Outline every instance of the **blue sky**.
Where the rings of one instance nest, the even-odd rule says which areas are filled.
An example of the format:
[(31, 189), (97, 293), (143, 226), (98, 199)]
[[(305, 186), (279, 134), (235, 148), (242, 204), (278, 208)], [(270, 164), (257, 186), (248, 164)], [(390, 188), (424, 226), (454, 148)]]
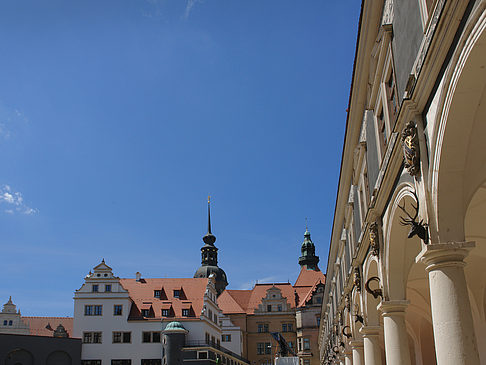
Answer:
[(200, 264), (200, 250), (207, 223), (207, 194), (212, 195), (212, 220), (220, 266), (226, 271), (230, 289), (250, 288), (255, 282), (294, 282), (299, 272), (298, 259), (307, 217), (321, 266), (325, 270), (339, 172), (360, 5), (359, 1), (289, 0), (153, 0), (17, 1), (0, 3), (0, 164), (0, 278), (0, 305), (11, 296), (24, 315), (72, 316), (72, 293), (80, 287), (87, 272), (104, 258), (118, 276), (132, 278), (137, 270), (145, 277), (191, 277)]

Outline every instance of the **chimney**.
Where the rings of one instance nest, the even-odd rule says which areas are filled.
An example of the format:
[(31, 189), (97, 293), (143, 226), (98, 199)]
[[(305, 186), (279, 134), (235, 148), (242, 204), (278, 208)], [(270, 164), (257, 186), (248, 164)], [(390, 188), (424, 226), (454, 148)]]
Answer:
[(141, 281), (141, 274), (140, 272), (136, 272), (135, 276), (136, 274), (136, 281), (139, 282)]

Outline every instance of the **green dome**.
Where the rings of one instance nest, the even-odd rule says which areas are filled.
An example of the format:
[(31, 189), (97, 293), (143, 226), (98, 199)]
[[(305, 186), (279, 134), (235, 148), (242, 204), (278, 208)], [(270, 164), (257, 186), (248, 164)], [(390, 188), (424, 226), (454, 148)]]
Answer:
[(168, 323), (164, 330), (165, 331), (182, 331), (186, 332), (187, 331), (182, 324), (182, 323), (175, 321)]

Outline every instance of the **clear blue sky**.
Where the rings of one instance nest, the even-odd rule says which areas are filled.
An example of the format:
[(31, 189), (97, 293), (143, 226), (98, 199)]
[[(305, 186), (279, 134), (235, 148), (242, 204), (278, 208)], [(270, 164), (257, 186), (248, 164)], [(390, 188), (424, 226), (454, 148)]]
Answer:
[(137, 270), (145, 277), (191, 277), (200, 264), (200, 249), (206, 229), (207, 194), (212, 196), (212, 220), (220, 266), (226, 271), (231, 289), (250, 288), (256, 280), (268, 282), (295, 281), (300, 268), (298, 264), (306, 217), (321, 260), (320, 267), (325, 270), (337, 186), (360, 7), (360, 1), (291, 0), (131, 0), (37, 1), (9, 0), (0, 3), (0, 258), (0, 305), (11, 295), (24, 315), (72, 316), (73, 292), (80, 287), (87, 272), (104, 258), (118, 276), (132, 278)]

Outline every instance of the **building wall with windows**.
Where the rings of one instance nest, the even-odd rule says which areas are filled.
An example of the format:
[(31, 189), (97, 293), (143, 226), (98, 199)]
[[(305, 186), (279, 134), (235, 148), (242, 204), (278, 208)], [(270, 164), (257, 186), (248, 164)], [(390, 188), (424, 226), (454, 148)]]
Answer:
[[(299, 259), (301, 270), (295, 284), (284, 283), (257, 284), (250, 290), (226, 290), (218, 297), (218, 302), (223, 314), (229, 318), (233, 324), (241, 329), (242, 343), (242, 354), (253, 365), (262, 365), (273, 364), (276, 354), (280, 351), (278, 344), (272, 337), (271, 332), (279, 332), (293, 351), (298, 355), (300, 364), (308, 363), (313, 365), (319, 363), (319, 355), (317, 338), (325, 276), (319, 269), (317, 265), (319, 259), (315, 254), (315, 247), (310, 238), (310, 233), (306, 230), (304, 242), (301, 248), (302, 255)], [(302, 350), (298, 350), (297, 344), (302, 342)]]
[(336, 203), (319, 332), (320, 360), (322, 364), (486, 364), (486, 299), (485, 295), (486, 231), (482, 223), (486, 210), (484, 187), (486, 183), (486, 153), (483, 147), (486, 131), (486, 0), (393, 0), (379, 1), (363, 0), (361, 11), (338, 192)]
[[(85, 365), (108, 364), (142, 364), (149, 365), (162, 363), (163, 332), (168, 323), (180, 322), (187, 332), (185, 339), (187, 346), (211, 346), (220, 351), (222, 336), (227, 332), (235, 340), (239, 340), (238, 334), (239, 330), (226, 319), (224, 332), (221, 321), (222, 315), (217, 303), (217, 293), (214, 283), (214, 277), (204, 278), (170, 279), (157, 279), (143, 278), (138, 272), (135, 279), (121, 279), (113, 275), (111, 268), (103, 261), (89, 273), (80, 289), (74, 293), (74, 335), (82, 339), (82, 359)], [(237, 346), (232, 346), (232, 350), (238, 350)]]

